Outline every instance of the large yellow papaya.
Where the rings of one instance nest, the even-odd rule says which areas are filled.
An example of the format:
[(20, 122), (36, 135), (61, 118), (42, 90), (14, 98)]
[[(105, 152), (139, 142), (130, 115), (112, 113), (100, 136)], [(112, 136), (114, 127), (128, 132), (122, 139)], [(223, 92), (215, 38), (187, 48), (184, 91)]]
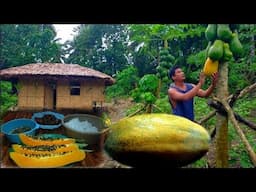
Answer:
[(111, 125), (109, 133), (105, 143), (105, 151), (114, 159), (124, 164), (136, 167), (141, 166), (165, 166), (174, 167), (186, 165), (200, 158), (208, 151), (210, 139), (208, 132), (200, 125), (185, 118), (179, 116), (168, 114), (144, 114), (142, 115), (137, 115), (129, 118), (125, 118)]
[(212, 74), (217, 72), (218, 70), (219, 61), (215, 60), (217, 61), (214, 61), (212, 60), (208, 57), (206, 61), (205, 62), (203, 70), (203, 73), (207, 76), (211, 76)]

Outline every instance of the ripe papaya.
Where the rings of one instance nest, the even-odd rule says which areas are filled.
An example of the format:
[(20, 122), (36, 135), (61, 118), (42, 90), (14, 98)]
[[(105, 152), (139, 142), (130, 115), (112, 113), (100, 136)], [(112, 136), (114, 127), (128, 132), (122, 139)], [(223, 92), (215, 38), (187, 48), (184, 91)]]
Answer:
[(212, 60), (208, 57), (206, 61), (205, 62), (203, 70), (203, 73), (207, 76), (211, 76), (212, 74), (217, 72), (218, 70), (219, 61), (215, 60), (217, 61), (214, 61)]
[(19, 167), (24, 168), (50, 168), (61, 167), (75, 162), (82, 161), (86, 156), (85, 152), (81, 150), (74, 150), (74, 151), (58, 153), (59, 154), (28, 154), (16, 152), (10, 152), (10, 157)]
[(154, 113), (148, 114), (137, 115), (132, 117), (124, 118), (115, 123), (110, 126), (110, 131), (105, 142), (104, 148), (108, 155), (119, 162), (133, 167), (154, 166), (181, 167), (180, 166), (186, 165), (202, 157), (209, 149), (210, 136), (204, 127), (183, 117), (170, 114), (161, 114)]
[(223, 41), (219, 40), (215, 40), (213, 44), (209, 49), (208, 54), (208, 58), (209, 56), (212, 60), (216, 61), (214, 60), (220, 60), (222, 58), (223, 54)]
[(221, 60), (225, 62), (225, 61), (229, 61), (233, 56), (233, 55), (231, 51), (228, 43), (224, 43), (223, 46), (223, 58)]
[(66, 152), (70, 151), (79, 150), (79, 146), (77, 144), (73, 143), (69, 144), (59, 145), (48, 145), (30, 146), (25, 145), (13, 144), (12, 147), (13, 151), (21, 153), (32, 154), (50, 154), (55, 153)]
[(230, 42), (230, 49), (235, 57), (241, 57), (243, 53), (243, 47), (238, 37), (238, 34), (237, 33), (233, 33), (232, 36), (232, 38)]
[(48, 138), (50, 139), (40, 139), (39, 137), (35, 137), (29, 136), (25, 134), (19, 134), (19, 137), (22, 143), (29, 146), (47, 145), (61, 145), (66, 144), (75, 143), (75, 139), (69, 138), (64, 138), (52, 139)]
[(208, 25), (205, 32), (205, 36), (208, 41), (214, 41), (216, 39), (217, 35), (217, 25), (215, 24), (208, 24)]
[(217, 29), (217, 37), (221, 40), (226, 42), (230, 42), (230, 41), (232, 38), (232, 31), (230, 29), (228, 24), (218, 24)]

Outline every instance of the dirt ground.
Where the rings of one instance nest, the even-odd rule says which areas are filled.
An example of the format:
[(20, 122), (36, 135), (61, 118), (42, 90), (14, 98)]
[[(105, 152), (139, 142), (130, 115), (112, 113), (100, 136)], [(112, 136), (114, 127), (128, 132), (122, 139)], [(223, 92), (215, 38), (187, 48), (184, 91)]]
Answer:
[(105, 105), (107, 112), (108, 115), (112, 122), (116, 122), (127, 115), (125, 113), (128, 108), (130, 108), (133, 104), (134, 106), (134, 102), (130, 98), (128, 99), (116, 99), (114, 100), (110, 103), (106, 103)]

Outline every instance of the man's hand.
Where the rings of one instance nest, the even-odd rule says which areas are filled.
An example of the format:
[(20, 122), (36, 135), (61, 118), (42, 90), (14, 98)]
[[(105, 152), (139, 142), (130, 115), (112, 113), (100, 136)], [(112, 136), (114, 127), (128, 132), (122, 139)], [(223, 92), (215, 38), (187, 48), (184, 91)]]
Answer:
[(218, 79), (218, 73), (217, 72), (211, 75), (212, 81), (212, 85), (215, 87), (217, 83)]
[(201, 71), (199, 78), (199, 82), (202, 86), (204, 84), (205, 80), (205, 74), (202, 72)]

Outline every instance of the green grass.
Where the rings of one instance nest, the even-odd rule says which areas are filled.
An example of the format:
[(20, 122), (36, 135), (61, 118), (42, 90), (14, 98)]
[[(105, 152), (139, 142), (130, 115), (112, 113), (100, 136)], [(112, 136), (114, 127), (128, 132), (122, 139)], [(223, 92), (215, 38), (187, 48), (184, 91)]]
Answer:
[[(228, 151), (229, 158), (228, 162), (230, 168), (253, 168), (254, 166), (250, 158), (246, 149), (231, 121), (229, 121), (228, 126), (228, 130), (229, 152)], [(241, 116), (246, 119), (256, 123), (256, 118), (251, 115), (251, 111), (256, 109), (256, 97), (250, 98), (246, 97), (238, 100), (237, 101), (234, 106), (234, 111)], [(207, 101), (203, 98), (195, 98), (195, 117), (197, 121), (213, 110), (207, 105)], [(256, 131), (240, 123), (239, 125), (253, 149), (256, 154)], [(204, 157), (195, 162), (190, 165), (190, 167), (203, 168), (207, 167), (207, 162), (206, 157)], [(215, 126), (216, 121), (214, 117), (207, 122), (203, 126), (208, 130), (213, 126)]]

